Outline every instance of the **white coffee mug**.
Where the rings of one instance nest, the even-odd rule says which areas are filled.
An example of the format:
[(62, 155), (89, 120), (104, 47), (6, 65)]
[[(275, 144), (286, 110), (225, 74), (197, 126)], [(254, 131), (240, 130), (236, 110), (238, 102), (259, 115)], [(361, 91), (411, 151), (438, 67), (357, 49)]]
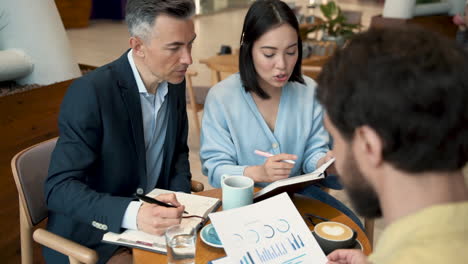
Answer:
[(222, 175), (221, 180), (222, 192), (222, 196), (223, 210), (227, 210), (240, 207), (247, 205), (252, 204), (253, 200), (253, 194), (254, 182), (251, 178), (244, 176), (234, 176)]

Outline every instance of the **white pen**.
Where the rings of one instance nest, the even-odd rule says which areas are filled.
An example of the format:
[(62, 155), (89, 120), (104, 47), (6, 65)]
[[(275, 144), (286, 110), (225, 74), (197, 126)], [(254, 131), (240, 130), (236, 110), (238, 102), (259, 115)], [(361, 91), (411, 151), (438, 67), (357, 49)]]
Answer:
[[(269, 157), (274, 156), (273, 154), (266, 152), (261, 151), (259, 150), (255, 150), (254, 153), (261, 156), (265, 157)], [(291, 160), (282, 160), (282, 162), (290, 163), (291, 164), (295, 164), (295, 161)]]

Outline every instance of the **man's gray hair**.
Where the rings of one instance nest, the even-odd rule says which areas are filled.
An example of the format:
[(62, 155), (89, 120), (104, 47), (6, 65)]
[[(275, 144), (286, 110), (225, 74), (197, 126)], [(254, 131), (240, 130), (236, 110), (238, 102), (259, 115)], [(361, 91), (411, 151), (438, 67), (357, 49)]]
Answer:
[(131, 36), (139, 37), (146, 41), (149, 37), (153, 28), (155, 19), (160, 15), (167, 15), (175, 18), (184, 19), (191, 17), (194, 13), (195, 7), (193, 0), (127, 0), (125, 19)]

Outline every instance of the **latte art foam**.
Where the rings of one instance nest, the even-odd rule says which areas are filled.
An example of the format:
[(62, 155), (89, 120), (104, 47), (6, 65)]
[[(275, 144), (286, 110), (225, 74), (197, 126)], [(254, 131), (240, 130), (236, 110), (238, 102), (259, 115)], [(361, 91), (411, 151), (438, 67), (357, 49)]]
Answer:
[(347, 226), (343, 224), (334, 222), (324, 222), (315, 226), (314, 231), (315, 231), (317, 235), (328, 240), (339, 240), (337, 241), (350, 239), (353, 235), (353, 231)]

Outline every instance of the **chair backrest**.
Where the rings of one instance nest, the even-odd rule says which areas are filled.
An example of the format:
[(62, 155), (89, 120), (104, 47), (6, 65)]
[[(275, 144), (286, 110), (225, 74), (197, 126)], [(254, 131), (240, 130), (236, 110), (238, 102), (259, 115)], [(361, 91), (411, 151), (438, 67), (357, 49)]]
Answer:
[(195, 71), (188, 70), (186, 76), (186, 97), (187, 105), (189, 106), (192, 113), (193, 124), (195, 128), (196, 134), (198, 140), (200, 137), (200, 129), (201, 125), (199, 120), (198, 113), (199, 111), (203, 110), (204, 104), (205, 99), (210, 87), (200, 86), (193, 86), (193, 82), (192, 78), (199, 74)]
[(44, 197), (44, 182), (48, 174), (48, 168), (52, 152), (56, 144), (57, 138), (54, 138), (30, 147), (17, 154), (12, 160), (11, 164), (14, 178), (18, 191), (20, 202), (25, 210), (24, 211), (31, 226), (35, 226), (47, 217), (48, 213)]
[(203, 106), (207, 95), (211, 87), (209, 86), (193, 85), (193, 78), (197, 76), (199, 72), (188, 70), (186, 74), (186, 99), (187, 105), (191, 106), (193, 100), (198, 106), (197, 111), (199, 111), (203, 110)]
[(317, 80), (317, 78), (320, 73), (322, 69), (322, 67), (318, 66), (312, 66), (304, 65), (306, 66), (302, 66), (302, 73), (307, 76), (315, 80)]
[[(362, 23), (362, 14), (364, 14), (360, 11), (346, 10), (342, 10), (343, 15), (346, 19), (346, 23), (353, 24), (361, 25)], [(360, 27), (357, 31), (361, 31)]]
[[(50, 160), (58, 138), (53, 138), (30, 147), (20, 152), (14, 156), (11, 162), (12, 172), (18, 191), (20, 203), (20, 221), (21, 243), (21, 259), (23, 264), (33, 264), (33, 239), (40, 244), (50, 248), (68, 256), (70, 263), (86, 263), (93, 264), (98, 261), (98, 255), (96, 251), (47, 231), (39, 227), (33, 234), (34, 227), (48, 216), (48, 210), (46, 206), (44, 194), (44, 183), (47, 177)], [(195, 191), (202, 191), (204, 186), (196, 181), (192, 181), (192, 189)]]

